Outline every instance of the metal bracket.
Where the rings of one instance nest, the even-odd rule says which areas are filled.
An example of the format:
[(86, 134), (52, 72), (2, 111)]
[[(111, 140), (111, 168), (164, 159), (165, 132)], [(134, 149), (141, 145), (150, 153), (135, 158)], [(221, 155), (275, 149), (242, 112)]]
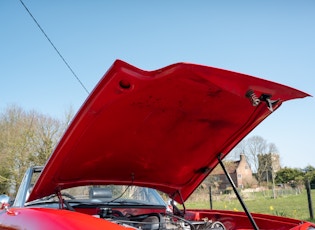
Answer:
[(261, 94), (261, 95), (259, 98), (252, 89), (249, 89), (246, 93), (245, 95), (251, 102), (254, 107), (258, 106), (262, 101), (266, 103), (268, 109), (272, 112), (274, 111), (273, 107), (279, 102), (279, 98), (278, 100), (271, 100), (272, 95), (268, 94)]
[(259, 99), (262, 101), (266, 102), (266, 104), (268, 108), (272, 113), (274, 109), (273, 110), (274, 105), (275, 105), (279, 102), (279, 98), (278, 100), (271, 100), (271, 95), (267, 94), (262, 94)]

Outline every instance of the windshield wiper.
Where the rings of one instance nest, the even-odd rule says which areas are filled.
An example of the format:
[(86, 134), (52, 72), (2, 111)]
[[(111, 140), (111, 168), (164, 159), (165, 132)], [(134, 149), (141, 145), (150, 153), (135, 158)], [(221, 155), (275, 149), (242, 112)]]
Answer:
[[(143, 205), (147, 205), (147, 204), (142, 202), (136, 201), (125, 200), (117, 201), (117, 200), (112, 203), (125, 204), (132, 204)], [(113, 202), (109, 202), (107, 203), (111, 203)]]
[(47, 200), (37, 199), (39, 200), (34, 200), (30, 202), (25, 203), (25, 206), (29, 206), (39, 204), (45, 204), (54, 203), (58, 203), (58, 201), (51, 200)]
[[(59, 201), (55, 200), (51, 200), (59, 195), (55, 194), (51, 194), (51, 195), (43, 197), (39, 199), (26, 203), (26, 205), (40, 204), (43, 203), (41, 204), (48, 203), (55, 203)], [(75, 197), (68, 193), (63, 192), (62, 194), (61, 192), (61, 196), (67, 197), (71, 200), (75, 199)]]
[[(75, 201), (70, 200), (66, 200), (73, 206), (94, 206), (124, 206), (122, 205), (129, 206), (143, 206), (147, 207), (152, 206), (157, 206), (161, 207), (161, 205), (157, 204), (153, 204), (145, 203), (138, 201), (131, 201), (125, 200), (117, 201), (117, 200), (113, 202), (111, 201), (99, 201), (97, 202), (93, 201), (89, 201), (85, 200), (80, 202), (79, 200)], [(164, 205), (163, 207), (165, 208)]]

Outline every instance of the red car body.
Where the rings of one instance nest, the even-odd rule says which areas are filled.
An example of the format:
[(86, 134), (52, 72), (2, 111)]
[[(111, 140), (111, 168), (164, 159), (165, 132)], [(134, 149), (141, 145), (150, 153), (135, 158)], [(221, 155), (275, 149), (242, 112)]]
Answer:
[[(273, 82), (242, 74), (206, 66), (186, 63), (179, 63), (154, 71), (141, 70), (118, 59), (107, 72), (87, 99), (75, 117), (46, 164), (25, 202), (30, 203), (55, 193), (59, 198), (59, 208), (34, 207), (21, 204), (8, 208), (0, 214), (0, 226), (4, 229), (111, 229), (134, 228), (131, 226), (118, 224), (101, 218), (95, 218), (97, 208), (78, 208), (72, 211), (63, 210), (64, 206), (61, 191), (72, 187), (90, 185), (126, 185), (150, 187), (161, 191), (180, 204), (184, 203), (188, 198), (213, 169), (244, 137), (283, 103), (288, 100), (310, 96), (304, 92)], [(221, 222), (218, 226), (212, 225), (212, 228), (223, 229), (307, 229), (315, 228), (311, 223), (288, 218), (259, 214), (252, 214), (255, 224), (251, 223), (245, 212), (210, 210), (184, 210), (181, 216), (171, 217), (178, 220), (185, 219), (185, 223), (190, 229), (195, 228), (189, 221), (196, 223), (208, 218), (212, 222)], [(166, 212), (166, 210), (152, 209), (142, 209), (140, 214)]]

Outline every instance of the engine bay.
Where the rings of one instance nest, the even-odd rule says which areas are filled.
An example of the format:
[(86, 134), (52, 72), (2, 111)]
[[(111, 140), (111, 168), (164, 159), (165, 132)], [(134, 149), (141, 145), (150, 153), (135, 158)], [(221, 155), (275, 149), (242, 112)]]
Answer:
[(183, 217), (173, 214), (169, 212), (161, 213), (150, 213), (138, 215), (125, 215), (121, 212), (110, 208), (100, 208), (98, 215), (101, 218), (114, 223), (128, 227), (137, 229), (150, 230), (194, 230), (217, 229), (224, 230), (226, 229), (222, 222), (209, 220), (208, 218), (204, 218), (199, 221), (192, 220), (188, 220)]

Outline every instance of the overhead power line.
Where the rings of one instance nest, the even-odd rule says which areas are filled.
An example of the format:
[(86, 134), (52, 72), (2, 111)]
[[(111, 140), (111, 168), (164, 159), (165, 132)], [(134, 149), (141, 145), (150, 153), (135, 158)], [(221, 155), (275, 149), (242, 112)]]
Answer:
[(59, 56), (63, 61), (68, 68), (76, 79), (80, 84), (86, 92), (88, 95), (89, 93), (89, 91), (87, 89), (76, 74), (75, 73), (68, 63), (56, 47), (45, 32), (27, 7), (22, 0), (20, 0), (21, 3), (25, 9), (31, 17), (41, 31)]

